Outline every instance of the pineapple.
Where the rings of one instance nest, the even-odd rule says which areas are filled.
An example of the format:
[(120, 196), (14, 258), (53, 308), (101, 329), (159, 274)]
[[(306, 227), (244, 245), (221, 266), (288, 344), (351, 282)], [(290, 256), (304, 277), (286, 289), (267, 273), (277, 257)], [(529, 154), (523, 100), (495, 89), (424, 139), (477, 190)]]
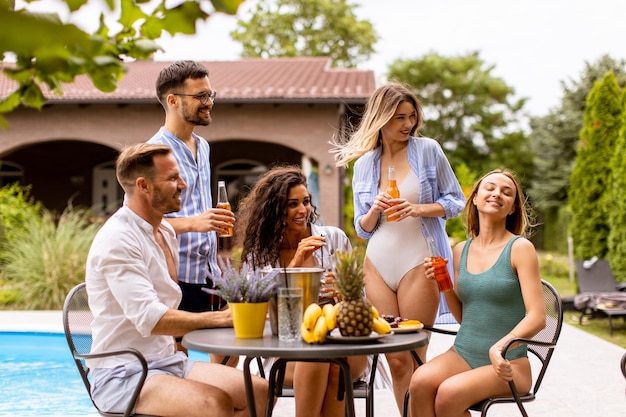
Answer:
[(373, 319), (372, 307), (369, 301), (363, 297), (364, 281), (362, 265), (362, 260), (356, 250), (351, 252), (336, 252), (336, 273), (335, 286), (343, 300), (339, 306), (337, 314), (337, 326), (340, 330), (341, 336), (368, 336), (372, 333)]

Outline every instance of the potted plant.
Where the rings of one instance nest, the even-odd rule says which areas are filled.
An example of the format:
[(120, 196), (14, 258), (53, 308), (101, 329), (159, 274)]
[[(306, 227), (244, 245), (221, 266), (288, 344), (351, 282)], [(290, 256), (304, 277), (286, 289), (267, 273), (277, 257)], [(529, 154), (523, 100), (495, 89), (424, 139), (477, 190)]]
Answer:
[(276, 278), (279, 272), (278, 270), (265, 271), (251, 269), (246, 263), (238, 268), (234, 266), (230, 260), (220, 257), (218, 261), (223, 274), (213, 279), (216, 288), (212, 292), (222, 297), (228, 304), (231, 311), (236, 338), (253, 338), (262, 337), (266, 319), (269, 299), (275, 292), (280, 283)]

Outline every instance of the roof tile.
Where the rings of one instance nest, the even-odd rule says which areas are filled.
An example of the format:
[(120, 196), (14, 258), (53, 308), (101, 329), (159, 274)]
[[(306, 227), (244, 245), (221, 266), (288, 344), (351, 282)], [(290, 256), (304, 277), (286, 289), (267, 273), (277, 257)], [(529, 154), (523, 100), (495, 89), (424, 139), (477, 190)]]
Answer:
[[(223, 61), (201, 62), (208, 68), (212, 84), (219, 93), (219, 99), (226, 101), (335, 101), (339, 100), (364, 101), (375, 88), (375, 79), (373, 71), (367, 70), (335, 68), (330, 67), (330, 58), (301, 57), (297, 58), (244, 59), (236, 61)], [(63, 84), (63, 97), (56, 96), (48, 89), (44, 87), (44, 94), (50, 101), (73, 102), (79, 101), (83, 102), (112, 101), (120, 102), (156, 100), (154, 84), (161, 69), (170, 62), (136, 61), (124, 63), (127, 68), (127, 72), (114, 92), (108, 93), (102, 92), (95, 88), (87, 75), (80, 75), (72, 84)], [(16, 88), (16, 84), (0, 72), (0, 97), (5, 97)], [(7, 65), (0, 62), (0, 68)]]

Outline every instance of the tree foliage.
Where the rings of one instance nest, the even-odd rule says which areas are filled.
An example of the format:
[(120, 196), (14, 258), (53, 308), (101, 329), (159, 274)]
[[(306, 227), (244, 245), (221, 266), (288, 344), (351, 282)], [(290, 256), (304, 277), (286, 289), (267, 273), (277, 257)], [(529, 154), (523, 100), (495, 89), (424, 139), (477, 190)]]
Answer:
[(442, 145), (453, 167), (466, 164), (471, 172), (481, 174), (498, 167), (505, 167), (515, 170), (524, 182), (531, 178), (532, 161), (528, 146), (528, 140), (520, 125), (520, 112), (524, 106), (525, 99), (513, 100), (514, 90), (501, 79), (492, 75), (493, 66), (487, 66), (476, 51), (466, 55), (450, 57), (446, 57), (431, 53), (416, 59), (399, 59), (391, 64), (388, 75), (389, 79), (407, 84), (422, 99), (425, 119), (424, 135), (438, 140)]
[(596, 81), (600, 80), (609, 71), (613, 71), (619, 84), (622, 88), (626, 83), (626, 62), (622, 60), (617, 61), (605, 55), (593, 63), (586, 62), (579, 80), (571, 80), (562, 83), (564, 93), (560, 106), (550, 110), (547, 116), (532, 118), (530, 123), (532, 132), (530, 145), (534, 156), (535, 173), (529, 193), (538, 208), (542, 210), (548, 210), (561, 207), (567, 203), (572, 169), (576, 155), (576, 147), (583, 122), (583, 115), (587, 96)]
[(586, 259), (596, 256), (604, 259), (608, 253), (607, 240), (611, 226), (609, 222), (610, 201), (610, 188), (611, 168), (607, 162), (611, 160), (620, 130), (622, 108), (620, 88), (612, 71), (607, 73), (601, 81), (597, 81), (589, 93), (586, 104), (576, 159), (572, 172), (569, 196), (572, 213), (571, 231), (574, 242), (574, 254), (576, 259)]
[[(0, 60), (5, 61), (9, 53), (15, 57), (15, 63), (2, 65), (3, 73), (19, 85), (13, 92), (0, 100), (0, 125), (6, 127), (6, 121), (1, 115), (11, 111), (21, 104), (40, 110), (45, 102), (42, 85), (58, 95), (62, 95), (62, 83), (72, 83), (77, 75), (87, 74), (97, 89), (106, 92), (114, 91), (125, 70), (123, 63), (124, 59), (148, 60), (159, 48), (156, 41), (164, 31), (170, 34), (195, 34), (197, 20), (206, 20), (211, 15), (203, 10), (202, 3), (209, 4), (209, 0), (198, 1), (184, 0), (173, 5), (165, 0), (108, 0), (97, 3), (106, 5), (107, 10), (103, 10), (99, 17), (99, 25), (95, 31), (89, 32), (73, 24), (63, 22), (59, 13), (36, 12), (17, 6), (14, 0), (0, 0)], [(243, 0), (210, 0), (215, 11), (234, 14)], [(91, 0), (63, 0), (59, 3), (65, 6), (71, 16)], [(114, 30), (105, 23), (107, 14), (118, 15)], [(27, 3), (37, 3), (37, 0), (26, 0)]]
[(609, 71), (613, 71), (620, 86), (624, 86), (626, 82), (625, 61), (613, 59), (606, 54), (594, 62), (587, 62), (578, 79), (570, 79), (562, 82), (563, 94), (560, 105), (552, 109), (545, 116), (531, 118), (530, 123), (532, 131), (530, 142), (531, 152), (534, 156), (534, 175), (528, 193), (541, 219), (543, 238), (541, 242), (543, 249), (565, 252), (571, 212), (567, 206), (572, 170), (576, 156), (576, 147), (582, 127), (586, 98), (596, 81), (600, 80)]
[(322, 56), (331, 58), (334, 67), (353, 67), (369, 58), (374, 51), (373, 46), (379, 37), (368, 20), (358, 20), (353, 12), (357, 5), (350, 4), (345, 0), (268, 0), (258, 2), (255, 11), (248, 21), (240, 19), (236, 30), (231, 33), (232, 38), (243, 45), (242, 57), (247, 58), (259, 57), (264, 58), (275, 57)]
[(622, 98), (621, 128), (615, 144), (613, 153), (610, 162), (611, 177), (610, 198), (608, 218), (610, 229), (608, 239), (608, 256), (613, 272), (616, 277), (626, 277), (626, 192), (626, 155), (626, 89), (623, 90)]

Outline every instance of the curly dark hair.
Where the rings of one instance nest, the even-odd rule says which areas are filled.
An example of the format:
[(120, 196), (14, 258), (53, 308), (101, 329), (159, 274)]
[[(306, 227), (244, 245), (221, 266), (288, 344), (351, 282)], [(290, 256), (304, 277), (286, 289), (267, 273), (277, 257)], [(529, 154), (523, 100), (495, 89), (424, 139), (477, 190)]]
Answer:
[[(253, 268), (262, 268), (268, 265), (275, 266), (279, 260), (280, 253), (279, 248), (285, 232), (289, 191), (295, 186), (300, 185), (307, 187), (307, 180), (299, 165), (280, 165), (273, 167), (261, 176), (246, 197), (241, 200), (239, 204), (237, 227), (238, 231), (237, 236), (243, 236), (241, 262), (249, 262)], [(316, 206), (311, 202), (311, 213), (308, 223), (315, 223), (319, 216)]]

